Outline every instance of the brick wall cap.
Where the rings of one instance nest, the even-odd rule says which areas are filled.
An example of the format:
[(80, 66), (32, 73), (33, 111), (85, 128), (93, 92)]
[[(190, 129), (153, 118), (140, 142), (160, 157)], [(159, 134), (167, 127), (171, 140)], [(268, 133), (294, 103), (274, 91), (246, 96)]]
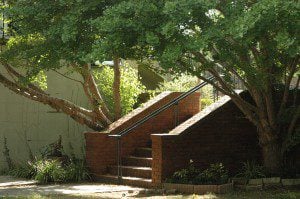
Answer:
[(163, 92), (152, 99), (145, 103), (140, 107), (136, 109), (124, 116), (118, 120), (109, 125), (109, 127), (105, 130), (104, 130), (99, 133), (109, 134), (117, 128), (124, 124), (128, 121), (145, 111), (153, 106), (157, 103), (159, 103), (162, 99), (166, 98), (171, 95), (178, 95), (182, 93), (183, 92), (177, 92), (165, 91)]
[(200, 120), (211, 114), (219, 108), (224, 105), (230, 101), (230, 97), (226, 96), (225, 96), (221, 98), (221, 99), (214, 103), (208, 106), (197, 114), (192, 117), (169, 132), (169, 134), (178, 135), (182, 134), (184, 132), (191, 127), (199, 122), (199, 120)]
[[(225, 96), (223, 97), (222, 97), (216, 102), (208, 106), (197, 114), (192, 117), (175, 128), (171, 131), (170, 130), (169, 135), (179, 135), (183, 133), (194, 125), (198, 123), (199, 121), (200, 120), (211, 114), (219, 108), (231, 101), (231, 99), (229, 96)], [(239, 95), (244, 91), (240, 90), (236, 90), (236, 94), (237, 92)]]
[[(227, 96), (223, 96), (225, 97), (222, 97), (216, 102), (208, 106), (197, 114), (192, 117), (186, 121), (182, 123), (171, 131), (170, 130), (169, 134), (174, 135), (179, 135), (185, 132), (186, 131), (201, 120), (211, 114), (219, 108), (223, 106), (229, 102), (230, 100), (231, 102), (231, 98)], [(235, 91), (239, 94), (243, 91)]]

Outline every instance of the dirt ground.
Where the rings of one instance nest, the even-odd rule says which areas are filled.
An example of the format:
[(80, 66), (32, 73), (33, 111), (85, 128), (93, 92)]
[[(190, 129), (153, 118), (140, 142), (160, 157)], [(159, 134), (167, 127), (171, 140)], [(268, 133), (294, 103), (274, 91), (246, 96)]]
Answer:
[(69, 199), (73, 198), (88, 199), (94, 198), (107, 199), (124, 198), (159, 199), (296, 199), (300, 198), (300, 192), (299, 188), (289, 189), (262, 190), (250, 191), (247, 192), (243, 191), (235, 191), (227, 194), (217, 195), (209, 193), (204, 195), (183, 195), (179, 193), (166, 193), (161, 190), (146, 189), (128, 186), (106, 184), (94, 183), (61, 184), (53, 184), (41, 185), (32, 180), (17, 179), (9, 176), (0, 176), (0, 198), (13, 199), (55, 199)]

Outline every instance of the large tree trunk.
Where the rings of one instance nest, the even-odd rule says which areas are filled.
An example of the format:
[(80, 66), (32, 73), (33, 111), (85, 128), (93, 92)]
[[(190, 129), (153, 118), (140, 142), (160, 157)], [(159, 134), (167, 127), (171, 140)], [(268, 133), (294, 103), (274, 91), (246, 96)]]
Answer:
[(262, 150), (262, 158), (263, 164), (268, 174), (274, 175), (278, 175), (280, 174), (282, 170), (283, 158), (281, 150), (281, 146), (278, 141), (275, 137), (271, 137), (271, 140), (267, 141), (264, 138), (267, 136), (265, 135), (270, 135), (268, 132), (260, 131), (260, 138), (259, 138)]
[(114, 105), (114, 114), (115, 118), (113, 119), (118, 120), (120, 117), (121, 119), (121, 103), (120, 86), (120, 80), (121, 76), (120, 72), (119, 59), (120, 58), (116, 57), (114, 59), (114, 80), (113, 87)]

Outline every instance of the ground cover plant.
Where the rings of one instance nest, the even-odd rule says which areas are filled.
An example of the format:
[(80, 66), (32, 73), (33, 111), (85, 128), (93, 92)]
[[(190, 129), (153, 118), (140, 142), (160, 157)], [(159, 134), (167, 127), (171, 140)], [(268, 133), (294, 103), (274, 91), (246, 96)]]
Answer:
[[(26, 162), (16, 163), (12, 162), (10, 166), (7, 170), (1, 172), (4, 174), (9, 175), (20, 178), (32, 179), (36, 180), (40, 183), (44, 183), (73, 182), (80, 182), (84, 181), (91, 180), (91, 177), (85, 163), (85, 160), (77, 158), (73, 155), (70, 156), (66, 155), (63, 149), (61, 136), (57, 141), (42, 148), (40, 155), (34, 157)], [(7, 146), (3, 148), (6, 151)], [(9, 153), (7, 156), (10, 157)]]
[(172, 177), (166, 180), (166, 182), (170, 183), (187, 184), (192, 184), (196, 185), (201, 184), (207, 185), (209, 184), (216, 185), (223, 184), (227, 183), (229, 179), (228, 172), (225, 168), (222, 163), (211, 164), (210, 167), (204, 170), (200, 170), (198, 169), (191, 163), (188, 167), (188, 168), (180, 170), (175, 172)]
[(266, 177), (265, 170), (262, 166), (258, 164), (253, 161), (249, 161), (242, 163), (242, 167), (240, 172), (236, 175), (236, 177), (240, 177), (244, 178), (248, 180), (250, 179), (261, 178)]

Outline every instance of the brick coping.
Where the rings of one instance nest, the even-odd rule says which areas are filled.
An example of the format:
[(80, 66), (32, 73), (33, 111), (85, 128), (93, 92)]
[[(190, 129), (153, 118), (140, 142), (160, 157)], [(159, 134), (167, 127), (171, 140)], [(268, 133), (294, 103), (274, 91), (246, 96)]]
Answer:
[[(118, 120), (109, 125), (108, 128), (102, 131), (100, 131), (100, 133), (105, 134), (110, 134), (117, 128), (118, 128), (123, 125), (130, 120), (131, 120), (148, 109), (149, 109), (157, 103), (158, 103), (163, 99), (169, 96), (174, 94), (177, 95), (184, 92), (177, 92), (165, 91), (161, 93), (148, 101), (139, 107), (135, 109), (129, 113)], [(138, 119), (137, 120), (138, 122)]]
[(135, 109), (121, 118), (109, 125), (107, 129), (102, 131), (99, 132), (101, 133), (108, 134), (115, 129), (131, 119), (149, 108), (159, 101), (172, 93), (173, 92), (167, 91), (161, 93), (152, 99), (151, 99), (139, 107)]
[[(231, 98), (228, 96), (223, 96), (216, 102), (208, 106), (202, 110), (197, 114), (192, 117), (186, 121), (182, 123), (168, 133), (166, 134), (153, 134), (151, 135), (158, 136), (174, 136), (182, 134), (184, 132), (190, 128), (195, 124), (197, 123), (202, 119), (206, 117), (211, 114), (219, 108), (231, 101)], [(241, 90), (236, 90), (236, 91), (239, 95), (244, 92)]]

